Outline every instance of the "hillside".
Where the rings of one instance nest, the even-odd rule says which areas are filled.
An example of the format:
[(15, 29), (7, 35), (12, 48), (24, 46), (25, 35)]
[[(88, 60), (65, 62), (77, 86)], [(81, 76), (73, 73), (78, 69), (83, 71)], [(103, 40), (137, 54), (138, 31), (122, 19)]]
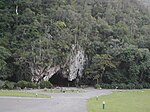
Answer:
[[(8, 80), (13, 81), (26, 80), (31, 81), (31, 78), (40, 81), (45, 79), (49, 80), (50, 76), (52, 77), (56, 72), (66, 80), (69, 80), (70, 73), (74, 80), (79, 79), (82, 84), (94, 85), (96, 83), (100, 84), (104, 83), (111, 84), (123, 84), (150, 85), (150, 44), (150, 17), (149, 12), (146, 7), (136, 0), (84, 0), (20, 0), (22, 1), (15, 0), (11, 1), (1, 0), (0, 3), (0, 80)], [(150, 1), (146, 1), (141, 1), (147, 5)], [(56, 70), (53, 68), (60, 68)], [(80, 68), (82, 68), (80, 72)]]

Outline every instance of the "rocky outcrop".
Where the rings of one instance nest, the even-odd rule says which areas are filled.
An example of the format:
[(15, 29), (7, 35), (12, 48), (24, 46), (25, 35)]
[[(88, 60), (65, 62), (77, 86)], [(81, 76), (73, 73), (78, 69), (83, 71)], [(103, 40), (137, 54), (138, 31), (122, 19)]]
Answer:
[(82, 77), (83, 72), (86, 59), (85, 61), (85, 54), (83, 49), (78, 45), (72, 45), (72, 49), (70, 55), (68, 56), (69, 58), (66, 62), (61, 68), (60, 65), (52, 67), (48, 66), (49, 67), (42, 67), (38, 66), (36, 67), (32, 66), (31, 68), (32, 76), (32, 81), (36, 82), (40, 82), (42, 80), (47, 81), (54, 75), (60, 71), (61, 71), (61, 72), (63, 76), (63, 77), (68, 79), (68, 81), (72, 81), (78, 78)]
[(42, 80), (47, 81), (55, 74), (60, 70), (60, 66), (50, 67), (51, 66), (46, 67), (42, 67), (38, 66), (39, 67), (34, 67), (36, 68), (32, 67), (31, 69), (32, 73), (32, 77), (31, 81), (36, 82), (40, 82)]
[(69, 73), (68, 80), (71, 81), (77, 78), (77, 77), (81, 77), (83, 73), (85, 62), (86, 61), (85, 58), (85, 54), (83, 49), (79, 46), (72, 45), (72, 51), (70, 56), (69, 69)]

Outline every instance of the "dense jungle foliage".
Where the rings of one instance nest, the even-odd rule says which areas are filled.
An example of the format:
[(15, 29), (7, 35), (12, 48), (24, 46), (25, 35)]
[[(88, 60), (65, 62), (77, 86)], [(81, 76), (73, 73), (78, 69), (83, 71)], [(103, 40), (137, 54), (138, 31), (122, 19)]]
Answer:
[(81, 83), (91, 85), (97, 84), (120, 84), (125, 85), (129, 84), (142, 85), (145, 87), (150, 87), (150, 14), (148, 5), (146, 6), (139, 0), (0, 0), (0, 80), (7, 80), (15, 82), (22, 80), (30, 81), (31, 76), (30, 65), (35, 64), (43, 66), (55, 66), (64, 64), (71, 49), (71, 45), (74, 44), (74, 38), (76, 37), (79, 45), (85, 50), (85, 53), (88, 60), (86, 64)]

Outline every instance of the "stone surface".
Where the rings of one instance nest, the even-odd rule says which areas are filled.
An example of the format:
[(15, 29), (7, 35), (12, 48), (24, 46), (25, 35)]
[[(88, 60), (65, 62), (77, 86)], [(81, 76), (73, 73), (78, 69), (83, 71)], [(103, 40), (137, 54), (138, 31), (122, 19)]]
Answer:
[[(83, 72), (85, 63), (86, 61), (84, 50), (78, 45), (74, 45), (73, 43), (71, 52), (68, 57), (70, 58), (66, 59), (66, 63), (64, 65), (60, 65), (52, 67), (48, 66), (49, 67), (34, 66), (30, 67), (31, 69), (32, 74), (32, 78), (31, 80), (35, 82), (39, 82), (43, 80), (46, 81), (47, 81), (54, 75), (59, 71), (63, 71), (62, 75), (70, 81), (72, 81), (77, 78), (82, 77)], [(61, 68), (59, 67), (62, 66)]]
[(69, 69), (69, 73), (68, 80), (71, 81), (77, 78), (78, 77), (82, 77), (83, 72), (85, 63), (86, 61), (84, 50), (79, 46), (75, 46), (75, 44), (72, 48), (72, 52), (70, 58)]
[(60, 70), (60, 66), (50, 67), (51, 66), (46, 67), (42, 67), (38, 66), (39, 67), (32, 67), (31, 72), (32, 70), (32, 76), (33, 74), (31, 81), (36, 82), (40, 82), (42, 80), (47, 81), (55, 74)]

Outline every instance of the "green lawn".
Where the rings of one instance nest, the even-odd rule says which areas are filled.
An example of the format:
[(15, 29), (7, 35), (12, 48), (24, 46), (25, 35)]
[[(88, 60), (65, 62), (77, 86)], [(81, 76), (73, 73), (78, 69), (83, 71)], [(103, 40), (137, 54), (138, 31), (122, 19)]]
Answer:
[(50, 89), (46, 90), (42, 90), (42, 92), (46, 92), (57, 93), (70, 93), (74, 92), (77, 93), (82, 91), (78, 90), (66, 90), (54, 89)]
[(18, 97), (28, 97), (41, 98), (51, 98), (47, 95), (41, 94), (32, 93), (28, 92), (24, 92), (11, 90), (0, 90), (0, 96), (5, 96)]
[[(145, 90), (143, 91), (131, 91), (113, 92), (112, 94), (103, 96), (97, 98), (93, 98), (89, 100), (87, 106), (88, 104), (88, 112), (150, 112), (150, 90)], [(105, 105), (105, 109), (103, 109), (102, 103), (104, 100), (106, 104)]]

